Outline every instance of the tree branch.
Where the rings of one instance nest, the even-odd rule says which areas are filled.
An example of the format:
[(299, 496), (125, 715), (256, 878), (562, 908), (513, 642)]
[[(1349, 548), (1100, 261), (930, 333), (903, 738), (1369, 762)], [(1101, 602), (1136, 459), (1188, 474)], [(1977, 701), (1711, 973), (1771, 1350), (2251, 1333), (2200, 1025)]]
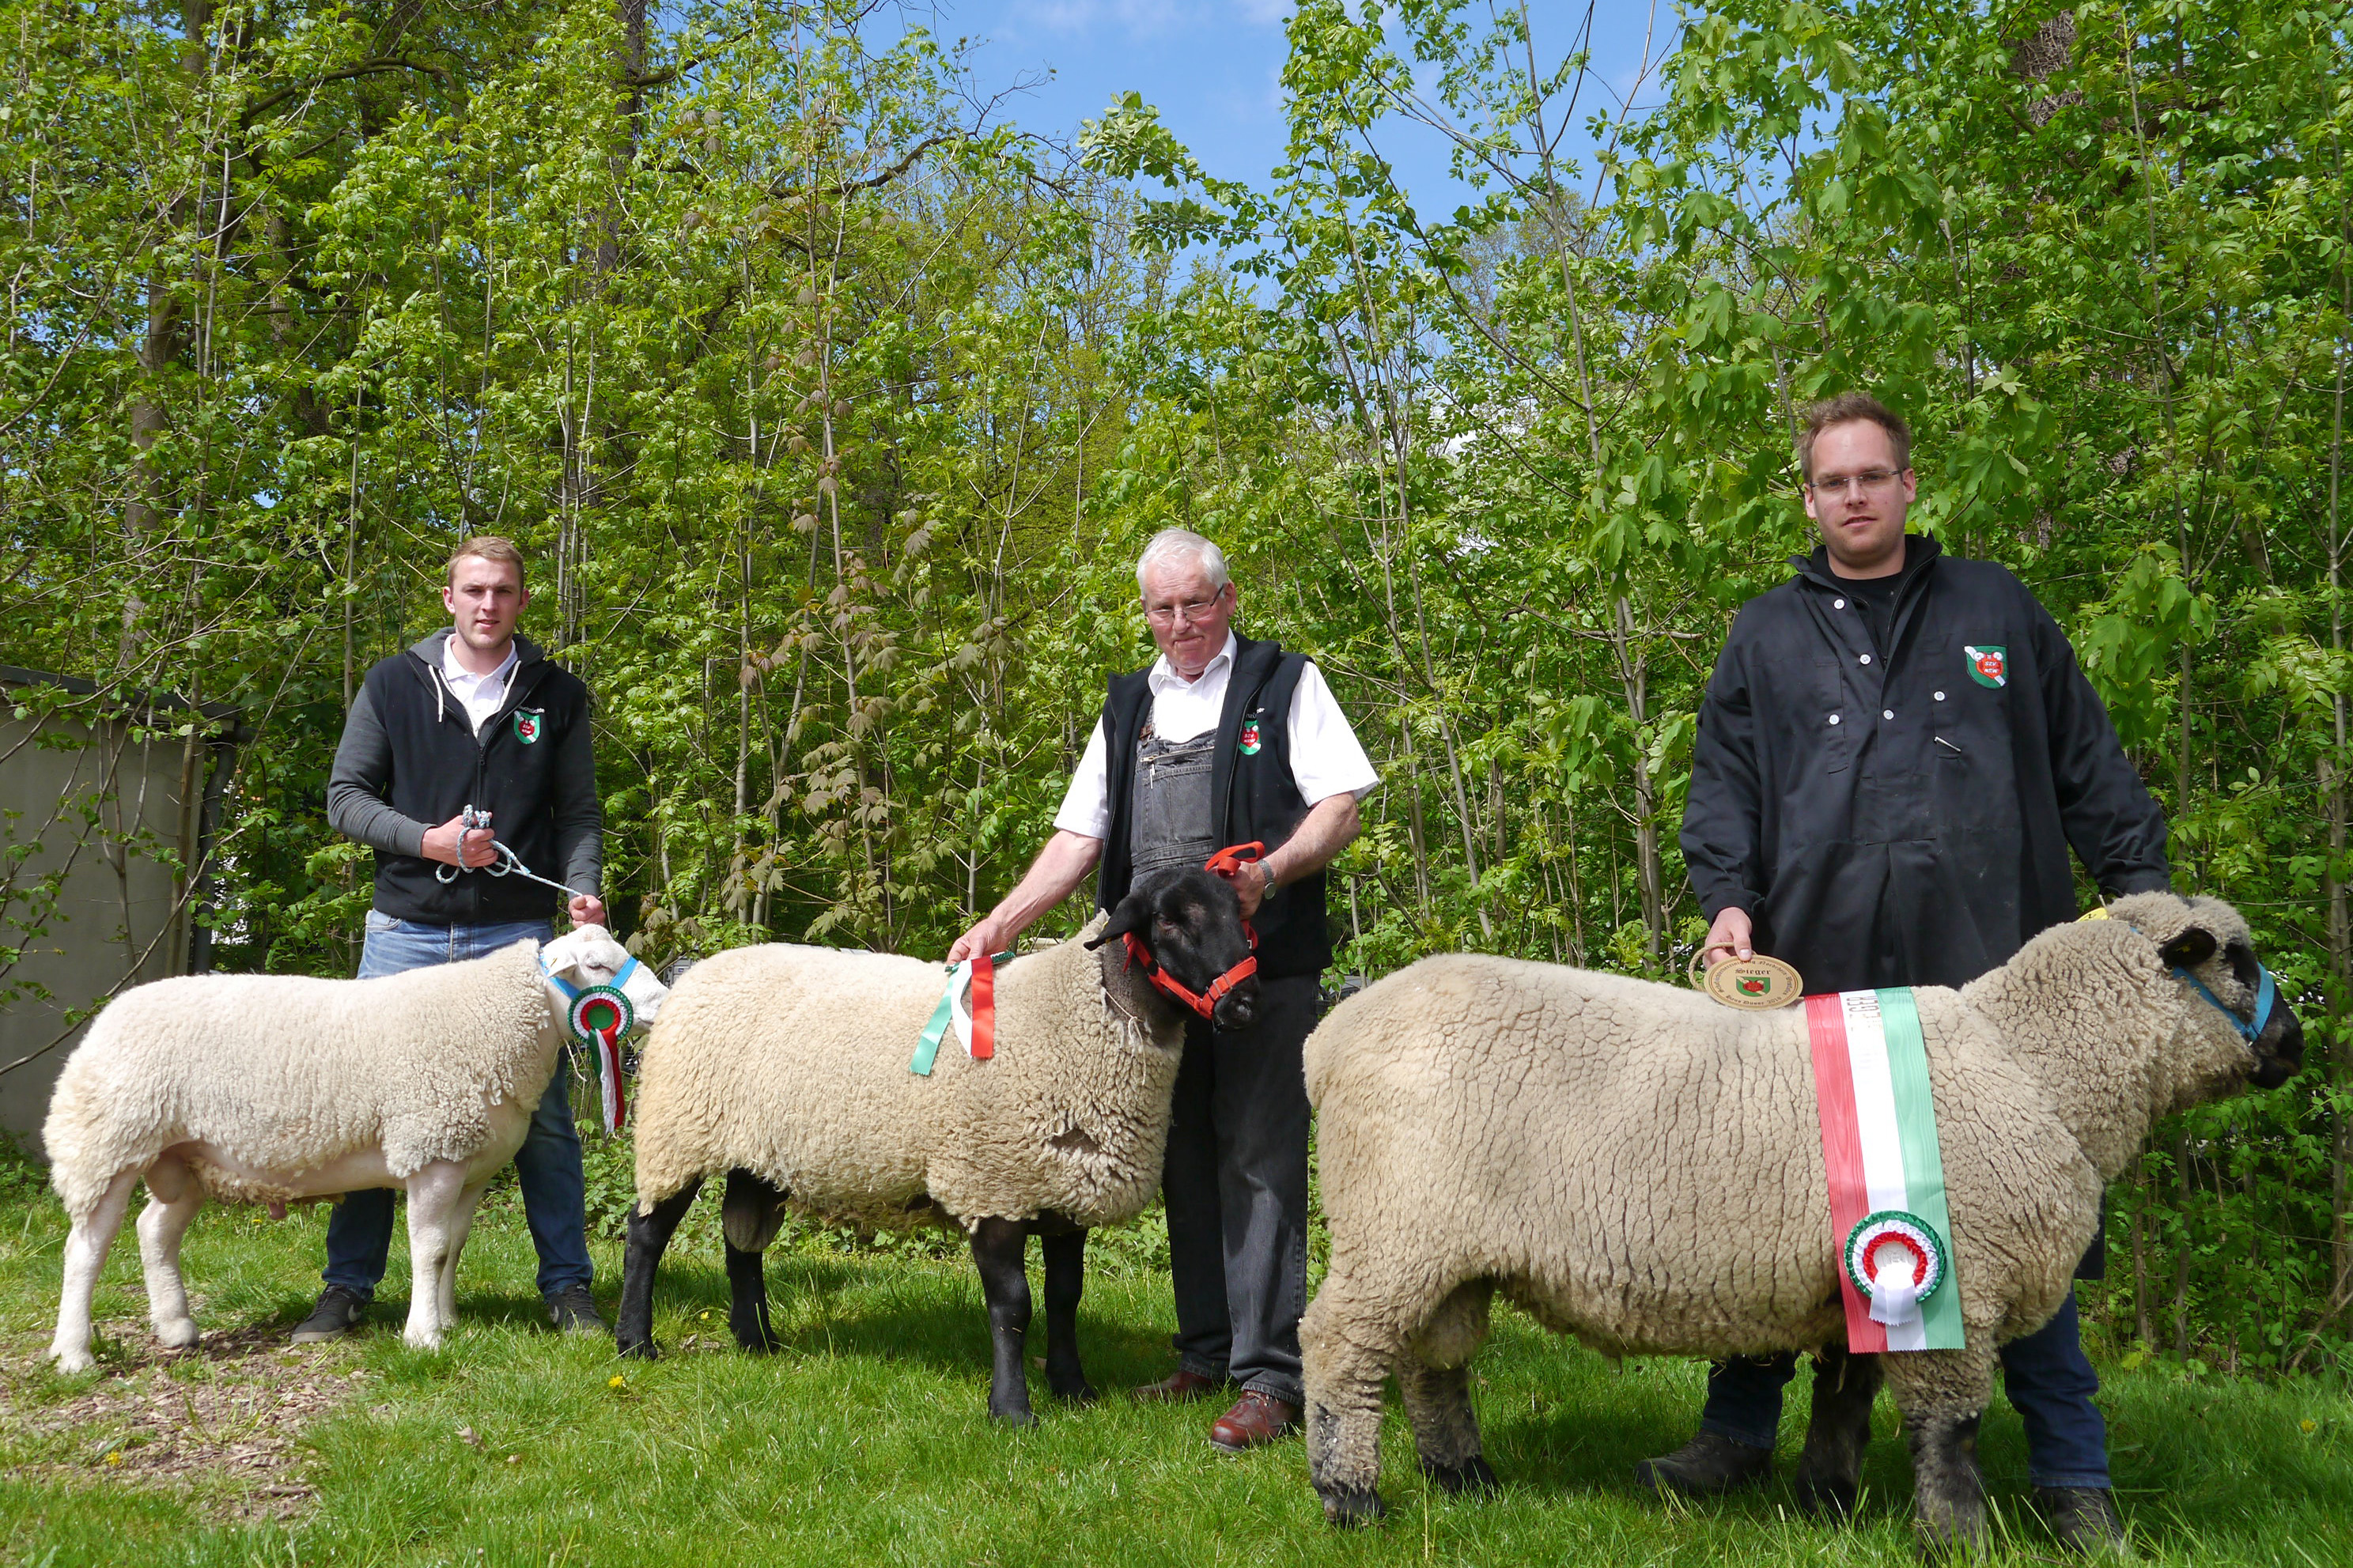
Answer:
[(304, 82), (291, 84), (275, 90), (247, 109), (240, 118), (240, 127), (248, 129), (263, 115), (296, 96), (310, 92), (332, 82), (393, 71), (406, 70), (430, 75), (447, 83), (449, 75), (442, 67), (398, 57), (381, 57), (328, 72)]

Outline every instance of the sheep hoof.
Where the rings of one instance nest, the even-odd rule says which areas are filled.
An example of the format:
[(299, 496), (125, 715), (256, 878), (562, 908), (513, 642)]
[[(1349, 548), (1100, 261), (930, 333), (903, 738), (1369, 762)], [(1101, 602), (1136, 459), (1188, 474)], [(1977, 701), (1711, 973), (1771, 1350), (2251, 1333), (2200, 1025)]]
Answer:
[(1050, 1387), (1055, 1398), (1078, 1405), (1092, 1405), (1098, 1403), (1100, 1396), (1096, 1389), (1082, 1378), (1071, 1384)]
[(1456, 1466), (1441, 1466), (1424, 1463), (1423, 1471), (1440, 1489), (1451, 1495), (1460, 1496), (1466, 1493), (1485, 1494), (1501, 1490), (1501, 1480), (1483, 1457), (1473, 1456), (1467, 1460)]
[(198, 1345), (201, 1336), (200, 1331), (193, 1319), (184, 1319), (172, 1322), (156, 1325), (155, 1333), (159, 1344), (167, 1349), (188, 1349)]
[(619, 1341), (617, 1347), (619, 1355), (636, 1360), (651, 1361), (659, 1359), (660, 1352), (655, 1341), (649, 1335), (641, 1339)]
[(782, 1343), (765, 1319), (745, 1322), (731, 1319), (731, 1331), (740, 1350), (751, 1354), (765, 1355), (782, 1349)]
[(442, 1336), (438, 1331), (424, 1332), (412, 1331), (404, 1333), (404, 1342), (412, 1349), (438, 1352), (442, 1346)]
[(55, 1363), (55, 1371), (61, 1375), (72, 1375), (90, 1371), (95, 1364), (94, 1358), (86, 1347), (68, 1349), (52, 1349), (49, 1354)]
[(1361, 1489), (1338, 1489), (1321, 1492), (1326, 1522), (1339, 1528), (1360, 1528), (1377, 1524), (1387, 1517), (1388, 1509), (1376, 1489), (1367, 1488)]
[(1986, 1545), (1983, 1531), (1953, 1525), (1936, 1526), (1923, 1525), (1919, 1529), (1917, 1538), (1918, 1555), (1924, 1563), (1937, 1564), (1974, 1559), (1984, 1552)]
[(1039, 1426), (1038, 1417), (1027, 1405), (1018, 1407), (1000, 1409), (991, 1405), (990, 1415), (992, 1420), (1009, 1426), (1025, 1427)]
[(1800, 1474), (1794, 1485), (1795, 1500), (1802, 1510), (1816, 1516), (1834, 1521), (1842, 1521), (1852, 1517), (1858, 1504), (1859, 1489), (1855, 1483)]

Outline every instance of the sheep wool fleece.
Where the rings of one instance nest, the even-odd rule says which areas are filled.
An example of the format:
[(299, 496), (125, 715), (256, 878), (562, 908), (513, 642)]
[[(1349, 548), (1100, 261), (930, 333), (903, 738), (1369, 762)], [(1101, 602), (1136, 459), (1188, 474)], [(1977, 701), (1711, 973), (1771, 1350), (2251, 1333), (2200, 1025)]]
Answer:
[[(1118, 1000), (1131, 992), (1118, 943), (1090, 952), (1075, 939), (1019, 958), (997, 971), (995, 1058), (975, 1061), (950, 1038), (927, 1077), (910, 1071), (910, 1057), (945, 987), (945, 966), (907, 957), (783, 944), (733, 949), (701, 963), (683, 977), (645, 1044), (636, 1111), (637, 1187), (641, 1214), (702, 1176), (744, 1168), (786, 1192), (795, 1208), (879, 1227), (903, 1227), (940, 1217), (1028, 1220), (1050, 1212), (1085, 1227), (1122, 1222), (1140, 1212), (1157, 1190), (1182, 1036), (1181, 1025), (1139, 1023), (1153, 1013)], [(1082, 936), (1093, 937), (1109, 920), (1099, 914)]]
[[(1842, 1343), (1843, 1322), (1804, 1010), (1734, 1012), (1690, 990), (1489, 955), (1451, 955), (1418, 962), (1340, 1005), (1306, 1043), (1306, 1084), (1318, 1110), (1322, 1192), (1332, 1238), (1331, 1269), (1303, 1322), (1311, 1465), (1335, 1518), (1373, 1495), (1380, 1374), (1396, 1370), (1428, 1465), (1482, 1465), (1461, 1384), (1497, 1289), (1548, 1326), (1609, 1353), (1751, 1354)], [(2159, 962), (2158, 947), (2197, 922), (2223, 941), (2246, 939), (2245, 924), (2224, 904), (2142, 893), (2113, 905), (2114, 921), (2054, 927), (1966, 988), (1915, 990), (1943, 1152), (1966, 1349), (1878, 1357), (1900, 1405), (1972, 1421), (1987, 1398), (1994, 1345), (2032, 1332), (2058, 1309), (2099, 1217), (2103, 1183), (2124, 1170), (2157, 1117), (2240, 1087), (2249, 1071), (2246, 1047)]]
[[(121, 1170), (142, 1169), (166, 1149), (190, 1143), (211, 1145), (251, 1171), (312, 1171), (353, 1152), (381, 1147), (388, 1173), (400, 1179), (438, 1160), (469, 1160), (492, 1140), (491, 1106), (535, 1103), (552, 1076), (561, 1042), (533, 942), (465, 963), (369, 981), (216, 973), (158, 981), (127, 992), (102, 1012), (61, 1073), (43, 1131), (55, 1185), (69, 1213), (84, 1213)], [(193, 1159), (189, 1163), (211, 1196), (229, 1202), (284, 1201), (301, 1194)]]

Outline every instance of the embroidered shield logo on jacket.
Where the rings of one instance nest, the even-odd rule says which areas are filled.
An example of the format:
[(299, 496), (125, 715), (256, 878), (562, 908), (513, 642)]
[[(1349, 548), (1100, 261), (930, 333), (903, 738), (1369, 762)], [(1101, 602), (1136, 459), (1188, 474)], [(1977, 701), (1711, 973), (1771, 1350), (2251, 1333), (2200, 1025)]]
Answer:
[(1245, 721), (1239, 732), (1239, 751), (1245, 755), (1255, 755), (1261, 751), (1262, 743), (1262, 733), (1260, 722), (1254, 719)]
[(535, 743), (540, 737), (543, 721), (543, 711), (524, 710), (519, 710), (513, 714), (512, 724), (514, 733), (521, 742), (526, 744)]
[(2006, 686), (2007, 673), (2006, 647), (1994, 645), (1976, 646), (1964, 647), (1965, 658), (1971, 678), (1981, 686), (1998, 689)]

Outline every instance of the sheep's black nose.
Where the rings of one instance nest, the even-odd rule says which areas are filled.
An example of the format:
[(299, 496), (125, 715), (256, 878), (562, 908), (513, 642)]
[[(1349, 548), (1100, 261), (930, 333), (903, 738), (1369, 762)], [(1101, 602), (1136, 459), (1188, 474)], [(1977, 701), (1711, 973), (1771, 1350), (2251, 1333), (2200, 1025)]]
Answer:
[(2268, 1040), (2259, 1038), (2254, 1047), (2258, 1063), (2251, 1082), (2259, 1089), (2272, 1089), (2284, 1083), (2302, 1068), (2305, 1041), (2301, 1021), (2294, 1012), (2282, 1005), (2276, 1024), (2267, 1031)]
[(1246, 980), (1219, 1000), (1213, 1010), (1212, 1024), (1219, 1029), (1237, 1030), (1249, 1027), (1255, 1022), (1258, 998), (1258, 984), (1254, 977)]

